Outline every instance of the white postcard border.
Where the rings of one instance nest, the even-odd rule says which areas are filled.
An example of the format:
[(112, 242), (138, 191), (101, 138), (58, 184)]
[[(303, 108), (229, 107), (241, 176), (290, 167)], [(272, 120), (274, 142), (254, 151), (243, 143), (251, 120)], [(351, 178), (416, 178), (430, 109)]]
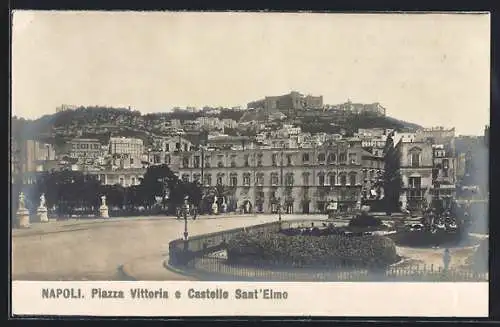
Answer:
[[(31, 315), (132, 316), (163, 317), (194, 316), (328, 316), (359, 317), (363, 316), (384, 317), (488, 317), (488, 296), (489, 286), (487, 282), (473, 283), (372, 283), (282, 282), (201, 282), (167, 281), (162, 282), (144, 281), (125, 282), (121, 281), (66, 282), (38, 281), (12, 281), (12, 315)], [(147, 289), (161, 296), (168, 292), (168, 298), (142, 299), (132, 299), (130, 289)], [(190, 288), (199, 291), (212, 290), (219, 299), (189, 299), (188, 295)], [(235, 299), (237, 289), (248, 291), (257, 290), (258, 299)], [(272, 290), (276, 298), (279, 291), (281, 299), (264, 299), (265, 290)], [(102, 298), (107, 295), (112, 296), (119, 295), (121, 290), (126, 298)], [(43, 298), (43, 288), (49, 297), (59, 292), (59, 298)], [(94, 292), (97, 297), (91, 298), (92, 289), (102, 289)], [(224, 292), (227, 292), (228, 299), (223, 299)], [(180, 297), (176, 299), (176, 292), (180, 292)], [(64, 298), (65, 294), (76, 298)], [(85, 298), (77, 298), (79, 294)]]

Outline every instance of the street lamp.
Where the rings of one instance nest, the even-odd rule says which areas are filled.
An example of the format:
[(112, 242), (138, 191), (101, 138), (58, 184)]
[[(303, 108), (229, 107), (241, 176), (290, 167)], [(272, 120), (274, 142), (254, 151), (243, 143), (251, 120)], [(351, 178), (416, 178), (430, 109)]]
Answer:
[(188, 236), (188, 222), (187, 224), (188, 218), (187, 219), (188, 213), (188, 197), (186, 197), (184, 201), (182, 213), (184, 217), (184, 231), (183, 235), (184, 235), (185, 246), (187, 246)]
[(282, 219), (281, 212), (281, 197), (279, 197), (278, 200), (278, 209), (279, 221), (281, 224)]

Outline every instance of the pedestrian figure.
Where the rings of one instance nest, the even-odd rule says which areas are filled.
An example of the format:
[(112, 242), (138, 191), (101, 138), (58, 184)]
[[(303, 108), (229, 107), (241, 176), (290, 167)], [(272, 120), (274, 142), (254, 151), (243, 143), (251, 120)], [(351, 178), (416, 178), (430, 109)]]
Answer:
[(443, 257), (444, 269), (447, 271), (449, 267), (449, 265), (451, 261), (451, 256), (450, 252), (448, 248), (446, 248), (444, 252)]

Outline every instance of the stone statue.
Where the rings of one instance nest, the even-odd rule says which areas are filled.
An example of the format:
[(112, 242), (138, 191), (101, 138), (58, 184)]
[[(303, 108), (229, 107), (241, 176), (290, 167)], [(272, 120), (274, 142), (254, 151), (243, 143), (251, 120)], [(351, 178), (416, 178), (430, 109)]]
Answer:
[(246, 212), (244, 213), (250, 213), (250, 203), (247, 201), (245, 205), (245, 210)]
[(212, 210), (213, 214), (218, 214), (218, 205), (217, 200), (218, 200), (217, 196), (214, 196), (214, 201), (212, 205)]
[(19, 197), (19, 209), (25, 209), (26, 204), (25, 203), (25, 196), (23, 192), (20, 192)]
[(46, 206), (46, 202), (45, 195), (42, 193), (40, 197), (40, 203), (39, 207), (44, 207)]
[(109, 213), (108, 208), (106, 204), (106, 197), (107, 196), (103, 195), (101, 197), (101, 205), (99, 209), (100, 215), (103, 218), (109, 218)]
[(38, 208), (37, 209), (37, 217), (39, 222), (47, 222), (49, 221), (48, 216), (48, 210), (46, 206), (46, 202), (45, 195), (42, 193), (40, 197), (40, 203)]

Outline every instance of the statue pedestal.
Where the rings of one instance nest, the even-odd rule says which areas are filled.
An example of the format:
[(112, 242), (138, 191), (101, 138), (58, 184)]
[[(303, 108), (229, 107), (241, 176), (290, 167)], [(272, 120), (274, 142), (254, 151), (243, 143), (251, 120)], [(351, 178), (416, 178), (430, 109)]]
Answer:
[(100, 206), (99, 210), (100, 214), (100, 217), (105, 218), (109, 218), (109, 216), (108, 207), (106, 206)]
[(30, 215), (29, 210), (28, 210), (24, 208), (23, 209), (19, 209), (16, 214), (17, 222), (17, 224), (19, 228), (29, 228), (30, 226)]
[(49, 222), (48, 215), (48, 209), (45, 207), (39, 207), (37, 210), (37, 218), (39, 222)]

